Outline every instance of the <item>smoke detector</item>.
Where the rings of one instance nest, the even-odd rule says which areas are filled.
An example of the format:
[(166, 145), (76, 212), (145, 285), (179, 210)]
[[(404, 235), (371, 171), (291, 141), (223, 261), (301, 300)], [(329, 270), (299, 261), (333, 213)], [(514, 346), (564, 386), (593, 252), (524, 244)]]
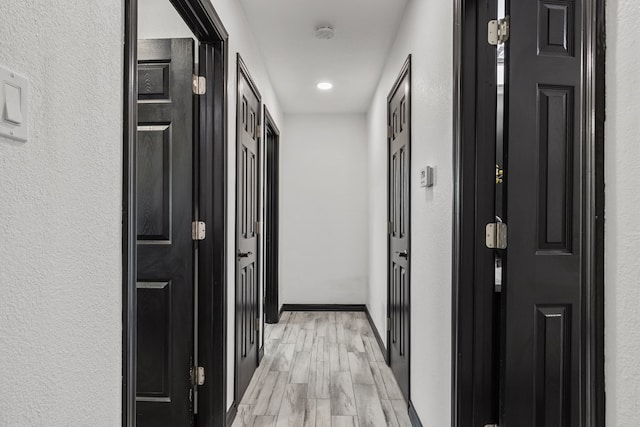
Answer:
[(333, 27), (329, 26), (317, 26), (315, 34), (317, 39), (327, 40), (332, 39), (335, 35), (335, 31)]

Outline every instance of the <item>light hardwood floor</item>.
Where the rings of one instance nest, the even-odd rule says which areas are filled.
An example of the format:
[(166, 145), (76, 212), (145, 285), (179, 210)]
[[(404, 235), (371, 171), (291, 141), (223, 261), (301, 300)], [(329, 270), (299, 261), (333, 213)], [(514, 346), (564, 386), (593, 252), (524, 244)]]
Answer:
[(265, 327), (265, 355), (238, 407), (238, 412), (233, 427), (254, 426), (322, 427), (361, 426), (391, 426), (406, 427), (411, 426), (405, 401), (390, 369), (385, 362), (365, 314), (361, 312), (284, 312), (279, 323)]

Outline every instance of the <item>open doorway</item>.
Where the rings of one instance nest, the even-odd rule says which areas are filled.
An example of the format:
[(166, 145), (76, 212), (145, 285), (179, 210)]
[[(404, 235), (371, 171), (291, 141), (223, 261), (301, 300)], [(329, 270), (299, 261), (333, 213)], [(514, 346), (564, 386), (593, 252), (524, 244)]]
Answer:
[(265, 105), (264, 110), (264, 120), (265, 162), (266, 166), (265, 171), (265, 250), (264, 317), (266, 323), (278, 323), (280, 315), (279, 292), (279, 157), (280, 131), (269, 111)]
[(123, 230), (123, 426), (192, 425), (197, 415), (198, 425), (225, 425), (225, 372), (221, 367), (226, 359), (225, 349), (226, 295), (224, 286), (214, 286), (225, 281), (226, 173), (226, 124), (227, 34), (209, 1), (183, 0), (156, 2), (128, 0), (125, 9), (125, 108)]

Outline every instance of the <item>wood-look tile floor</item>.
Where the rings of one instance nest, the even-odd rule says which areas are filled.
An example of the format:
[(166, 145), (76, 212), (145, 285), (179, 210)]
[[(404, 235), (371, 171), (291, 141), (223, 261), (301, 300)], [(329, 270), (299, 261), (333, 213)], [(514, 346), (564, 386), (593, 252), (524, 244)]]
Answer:
[(363, 426), (411, 426), (406, 403), (391, 371), (385, 362), (365, 314), (361, 312), (284, 312), (278, 324), (265, 326), (265, 356), (255, 373), (239, 407), (233, 427), (254, 426), (322, 427)]

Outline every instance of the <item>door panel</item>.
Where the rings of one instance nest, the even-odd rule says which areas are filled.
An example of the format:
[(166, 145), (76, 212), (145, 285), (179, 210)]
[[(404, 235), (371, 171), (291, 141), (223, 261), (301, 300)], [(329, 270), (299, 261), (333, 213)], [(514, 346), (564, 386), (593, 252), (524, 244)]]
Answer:
[(584, 191), (582, 177), (586, 176), (584, 153), (586, 149), (583, 118), (582, 49), (582, 1), (510, 2), (511, 32), (508, 48), (507, 132), (508, 138), (506, 183), (509, 232), (506, 265), (506, 284), (503, 416), (502, 426), (584, 426), (585, 372), (585, 291), (583, 239)]
[(237, 223), (236, 306), (236, 402), (240, 401), (258, 364), (258, 326), (259, 318), (258, 253), (257, 221), (258, 217), (258, 174), (259, 144), (260, 136), (258, 130), (260, 122), (260, 95), (254, 87), (239, 56), (238, 58), (237, 147)]
[(388, 305), (390, 329), (388, 343), (390, 365), (405, 397), (408, 402), (409, 394), (410, 280), (409, 268), (410, 244), (410, 120), (410, 61), (408, 60), (388, 99), (389, 155), (389, 297)]
[(191, 82), (193, 71), (193, 39), (174, 39), (170, 40), (140, 40), (138, 44), (138, 73), (139, 81), (137, 159), (137, 257), (138, 261), (137, 310), (137, 426), (188, 426), (192, 424), (192, 412), (190, 371), (193, 351), (193, 255), (191, 235), (193, 170), (192, 166), (193, 134), (192, 130), (193, 114)]

